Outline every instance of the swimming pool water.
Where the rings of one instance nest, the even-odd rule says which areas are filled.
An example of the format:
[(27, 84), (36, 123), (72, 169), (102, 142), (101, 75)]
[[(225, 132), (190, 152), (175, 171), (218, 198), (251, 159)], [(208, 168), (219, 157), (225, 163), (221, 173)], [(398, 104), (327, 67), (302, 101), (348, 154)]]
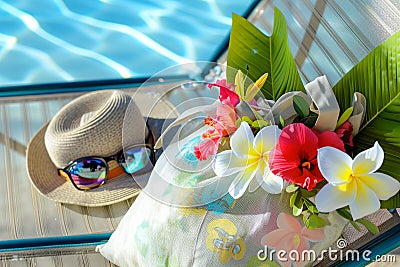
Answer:
[(92, 0), (88, 1), (76, 0), (62, 0), (6, 1), (0, 0), (0, 87), (7, 86), (74, 81), (82, 81), (142, 77), (147, 77), (170, 66), (191, 61), (211, 60), (227, 38), (231, 24), (231, 13), (244, 14), (247, 8), (256, 1), (250, 0), (192, 0), (188, 1), (170, 0), (131, 0)]

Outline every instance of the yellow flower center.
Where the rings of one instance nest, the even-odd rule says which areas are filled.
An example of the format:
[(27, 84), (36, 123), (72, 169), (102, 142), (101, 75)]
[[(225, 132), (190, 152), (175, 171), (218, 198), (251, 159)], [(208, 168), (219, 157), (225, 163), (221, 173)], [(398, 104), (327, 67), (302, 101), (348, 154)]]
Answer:
[(293, 237), (292, 241), (296, 248), (297, 248), (297, 247), (300, 243), (301, 239), (299, 235), (297, 234), (296, 233)]
[(269, 158), (269, 153), (267, 152), (260, 154), (260, 160), (264, 159), (264, 160), (268, 162)]
[(301, 165), (301, 167), (306, 168), (309, 170), (311, 169), (311, 163), (307, 161), (305, 163), (304, 161)]
[(205, 133), (201, 136), (205, 139), (210, 139), (214, 137), (216, 137), (220, 134), (217, 132), (213, 132), (215, 133)]
[(340, 191), (345, 192), (351, 192), (355, 190), (356, 190), (357, 180), (357, 176), (350, 174), (346, 180), (347, 182), (345, 184), (339, 185), (337, 187)]

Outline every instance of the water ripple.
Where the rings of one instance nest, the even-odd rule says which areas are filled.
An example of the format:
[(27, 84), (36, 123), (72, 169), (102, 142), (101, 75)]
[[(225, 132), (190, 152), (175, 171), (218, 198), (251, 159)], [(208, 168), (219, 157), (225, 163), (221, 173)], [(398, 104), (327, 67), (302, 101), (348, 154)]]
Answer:
[[(0, 33), (0, 44), (4, 45), (3, 49), (0, 52), (0, 62), (4, 59), (10, 51), (17, 51), (24, 54), (28, 55), (30, 58), (38, 60), (40, 65), (45, 67), (53, 72), (64, 80), (67, 81), (73, 81), (74, 77), (64, 70), (50, 57), (45, 53), (37, 49), (32, 48), (28, 46), (18, 44), (17, 38), (13, 36), (5, 35)], [(26, 78), (28, 80), (34, 80), (33, 78), (36, 72), (31, 72), (30, 77)]]
[(123, 77), (147, 77), (173, 65), (196, 61), (209, 60), (219, 48), (230, 27), (231, 12), (242, 13), (252, 0), (204, 0), (198, 1), (160, 0), (97, 0), (93, 1), (71, 0), (36, 0), (32, 1), (16, 0), (0, 0), (0, 85), (7, 85), (107, 79), (113, 79)]
[(0, 5), (4, 11), (16, 17), (22, 21), (26, 27), (39, 36), (48, 41), (72, 52), (79, 55), (91, 58), (102, 63), (107, 66), (111, 68), (118, 73), (121, 77), (125, 78), (132, 77), (133, 73), (129, 69), (122, 65), (114, 61), (109, 58), (95, 52), (75, 46), (53, 35), (42, 29), (38, 21), (34, 17), (29, 14), (22, 11), (8, 4), (3, 1), (0, 1)]
[(4, 44), (4, 48), (0, 51), (0, 61), (4, 58), (6, 54), (14, 48), (17, 42), (17, 38), (13, 36), (11, 36), (5, 35), (0, 33), (0, 43), (2, 43)]
[(161, 55), (168, 58), (176, 63), (181, 64), (188, 63), (191, 61), (186, 58), (180, 56), (169, 50), (152, 39), (146, 35), (130, 27), (125, 25), (93, 18), (70, 11), (62, 0), (56, 0), (56, 4), (58, 5), (60, 10), (64, 15), (73, 19), (90, 25), (95, 27), (99, 27), (110, 30), (115, 31), (126, 34), (134, 38), (136, 42), (141, 43), (146, 46), (150, 48)]

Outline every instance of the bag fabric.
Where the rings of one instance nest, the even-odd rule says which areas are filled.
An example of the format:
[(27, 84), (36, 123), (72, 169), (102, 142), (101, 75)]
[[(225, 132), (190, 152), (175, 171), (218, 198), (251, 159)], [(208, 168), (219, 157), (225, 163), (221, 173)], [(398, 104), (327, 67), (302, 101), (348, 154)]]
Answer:
[[(183, 267), (202, 266), (261, 266), (266, 262), (272, 263), (267, 258), (271, 257), (277, 266), (303, 266), (315, 260), (323, 249), (327, 249), (340, 235), (346, 223), (344, 219), (334, 213), (330, 213), (326, 218), (329, 224), (316, 230), (310, 230), (305, 227), (301, 217), (294, 217), (290, 208), (288, 194), (284, 192), (278, 195), (267, 194), (261, 187), (252, 193), (248, 191), (239, 199), (234, 199), (226, 193), (232, 180), (228, 177), (223, 180), (215, 176), (209, 163), (203, 161), (204, 166), (190, 166), (190, 162), (183, 159), (185, 153), (179, 153), (190, 140), (197, 137), (201, 130), (168, 146), (158, 161), (146, 187), (133, 204), (107, 243), (98, 247), (98, 251), (106, 258), (120, 266), (178, 266)], [(285, 255), (277, 255), (280, 250), (286, 251)], [(293, 258), (300, 260), (291, 264)], [(193, 169), (199, 170), (193, 173)]]

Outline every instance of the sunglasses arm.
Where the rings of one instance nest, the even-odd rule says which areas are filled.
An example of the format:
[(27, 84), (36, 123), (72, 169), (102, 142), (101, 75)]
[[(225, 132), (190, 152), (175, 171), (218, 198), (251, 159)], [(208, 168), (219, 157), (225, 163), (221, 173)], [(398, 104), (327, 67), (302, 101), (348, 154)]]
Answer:
[(69, 176), (63, 169), (59, 169), (57, 170), (58, 174), (59, 175), (63, 177), (68, 181), (70, 180)]

